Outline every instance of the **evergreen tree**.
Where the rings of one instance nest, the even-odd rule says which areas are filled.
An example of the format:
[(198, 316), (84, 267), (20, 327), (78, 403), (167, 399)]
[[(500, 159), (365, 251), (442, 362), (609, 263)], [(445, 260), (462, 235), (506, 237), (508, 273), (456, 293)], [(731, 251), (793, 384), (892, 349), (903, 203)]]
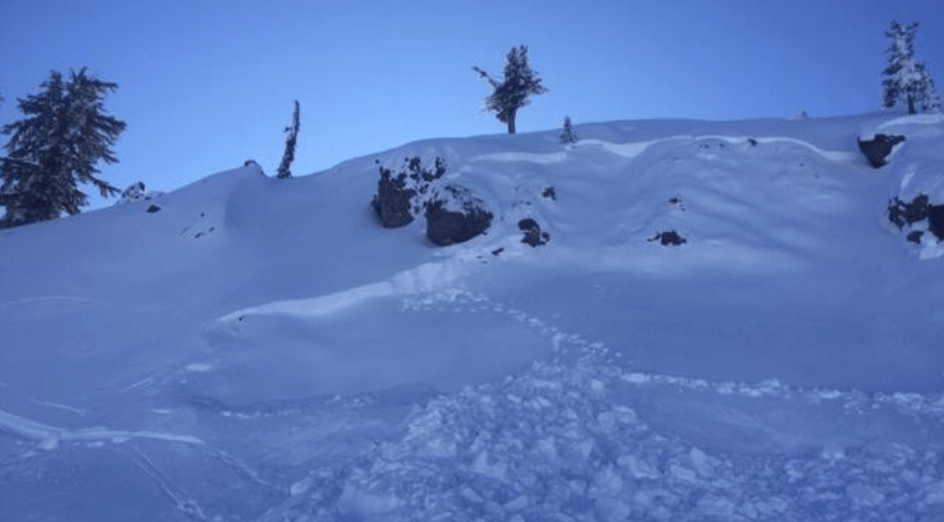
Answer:
[(527, 46), (522, 45), (517, 47), (512, 47), (506, 57), (506, 62), (501, 83), (494, 79), (486, 72), (477, 66), (472, 68), (493, 89), (493, 93), (485, 98), (485, 106), (486, 110), (495, 112), (498, 120), (507, 124), (508, 134), (515, 134), (516, 130), (515, 120), (518, 109), (530, 103), (529, 96), (544, 94), (548, 91), (535, 71), (531, 69), (528, 63)]
[(922, 94), (921, 103), (922, 111), (928, 113), (939, 113), (942, 111), (940, 94), (938, 94), (933, 80), (925, 68), (925, 73), (920, 91)]
[(2, 228), (58, 218), (63, 211), (71, 215), (79, 213), (82, 206), (87, 206), (87, 195), (78, 189), (78, 183), (91, 183), (106, 197), (114, 195), (120, 190), (96, 176), (100, 172), (95, 166), (100, 160), (110, 164), (117, 162), (112, 146), (125, 127), (125, 123), (104, 112), (103, 97), (118, 86), (114, 83), (101, 81), (89, 75), (84, 67), (78, 72), (72, 71), (68, 83), (54, 70), (42, 85), (42, 92), (18, 100), (18, 105), (25, 118), (3, 126), (2, 133), (11, 135), (6, 147), (7, 156), (0, 164), (0, 204), (5, 207), (5, 214), (0, 222)]
[(566, 144), (571, 144), (576, 142), (578, 138), (577, 137), (573, 130), (571, 120), (568, 115), (564, 117), (562, 131), (560, 137), (561, 143)]
[(923, 62), (915, 61), (913, 43), (919, 24), (913, 23), (904, 27), (894, 19), (885, 33), (891, 42), (887, 51), (889, 61), (882, 73), (882, 106), (887, 109), (894, 107), (899, 100), (907, 106), (909, 114), (916, 114), (919, 108), (926, 111), (938, 104), (933, 82)]
[(299, 103), (296, 99), (289, 126), (285, 128), (285, 134), (286, 138), (285, 147), (282, 159), (277, 171), (277, 178), (283, 179), (292, 177), (290, 166), (294, 159), (297, 137), (300, 127), (300, 107)]

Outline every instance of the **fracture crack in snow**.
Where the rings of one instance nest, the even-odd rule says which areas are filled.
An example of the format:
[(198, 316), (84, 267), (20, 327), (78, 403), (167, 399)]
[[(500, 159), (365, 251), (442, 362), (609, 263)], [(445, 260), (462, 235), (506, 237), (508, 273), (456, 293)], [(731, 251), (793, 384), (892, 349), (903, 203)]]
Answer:
[(144, 439), (157, 440), (196, 446), (202, 446), (206, 444), (201, 440), (191, 436), (145, 431), (112, 430), (105, 427), (96, 427), (80, 429), (66, 429), (43, 424), (0, 410), (0, 430), (18, 438), (39, 443), (41, 448), (49, 450), (56, 448), (61, 442), (95, 442), (102, 441), (123, 442), (133, 439)]

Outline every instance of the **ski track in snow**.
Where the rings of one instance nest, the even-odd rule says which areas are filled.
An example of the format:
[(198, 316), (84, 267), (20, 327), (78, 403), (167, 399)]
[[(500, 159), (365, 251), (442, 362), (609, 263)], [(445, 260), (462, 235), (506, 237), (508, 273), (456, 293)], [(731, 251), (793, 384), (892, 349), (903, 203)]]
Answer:
[(82, 409), (63, 404), (53, 402), (31, 399), (30, 402), (38, 405), (45, 406), (51, 408), (70, 412), (81, 416), (85, 416), (89, 411)]
[(423, 294), (405, 298), (405, 309), (449, 309), (504, 313), (546, 334), (558, 355), (552, 362), (538, 362), (522, 374), (435, 399), (410, 418), (407, 433), (400, 440), (384, 443), (362, 461), (317, 469), (290, 487), (292, 497), (265, 517), (266, 521), (400, 520), (405, 521), (448, 520), (470, 521), (487, 520), (782, 520), (786, 521), (867, 520), (944, 519), (944, 461), (939, 448), (916, 448), (893, 440), (849, 445), (825, 441), (818, 451), (757, 456), (710, 449), (653, 427), (634, 407), (645, 387), (662, 385), (698, 392), (708, 404), (736, 396), (760, 403), (773, 398), (812, 408), (826, 402), (838, 404), (852, 415), (875, 415), (875, 411), (889, 406), (903, 416), (920, 418), (926, 426), (944, 427), (944, 396), (936, 400), (915, 394), (866, 396), (856, 392), (791, 388), (774, 381), (747, 383), (718, 382), (621, 370), (607, 347), (564, 332), (524, 312), (464, 291), (445, 299), (443, 294)]
[(0, 410), (0, 431), (22, 440), (36, 443), (38, 448), (48, 451), (55, 451), (61, 444), (76, 443), (91, 448), (107, 443), (119, 444), (130, 452), (131, 459), (139, 470), (152, 480), (179, 511), (191, 519), (203, 521), (208, 520), (219, 520), (206, 515), (199, 501), (186, 494), (183, 489), (168, 478), (154, 461), (145, 454), (143, 450), (130, 443), (135, 440), (146, 440), (179, 444), (191, 447), (210, 458), (217, 461), (258, 486), (266, 489), (280, 491), (280, 487), (262, 478), (259, 473), (237, 458), (223, 451), (212, 449), (202, 440), (192, 436), (146, 431), (113, 430), (105, 427), (98, 427), (79, 429), (65, 429), (37, 422)]
[(94, 305), (101, 306), (111, 306), (110, 303), (94, 299), (65, 295), (48, 295), (44, 296), (37, 296), (0, 303), (0, 307), (13, 307), (26, 304), (56, 302), (62, 302)]
[(177, 509), (183, 513), (189, 518), (194, 520), (205, 521), (210, 520), (204, 513), (199, 503), (195, 500), (186, 496), (184, 492), (179, 489), (142, 450), (132, 446), (132, 459), (139, 470), (151, 479), (161, 490), (168, 499), (174, 504)]

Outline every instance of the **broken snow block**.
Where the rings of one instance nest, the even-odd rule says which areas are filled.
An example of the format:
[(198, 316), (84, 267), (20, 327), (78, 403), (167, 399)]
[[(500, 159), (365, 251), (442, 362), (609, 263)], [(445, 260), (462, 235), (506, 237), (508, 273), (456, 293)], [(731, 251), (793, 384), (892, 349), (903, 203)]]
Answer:
[(866, 157), (871, 165), (876, 168), (880, 168), (887, 163), (885, 160), (897, 144), (906, 140), (905, 136), (899, 135), (894, 135), (876, 134), (872, 140), (867, 140), (857, 139), (858, 145), (860, 150)]
[(678, 246), (687, 243), (687, 239), (681, 236), (674, 230), (670, 230), (668, 231), (660, 232), (647, 241), (659, 241), (664, 246)]
[(528, 244), (532, 247), (537, 247), (545, 244), (549, 241), (550, 236), (547, 232), (543, 232), (539, 224), (533, 218), (526, 218), (519, 221), (518, 225), (520, 230), (525, 233), (522, 239), (522, 243)]

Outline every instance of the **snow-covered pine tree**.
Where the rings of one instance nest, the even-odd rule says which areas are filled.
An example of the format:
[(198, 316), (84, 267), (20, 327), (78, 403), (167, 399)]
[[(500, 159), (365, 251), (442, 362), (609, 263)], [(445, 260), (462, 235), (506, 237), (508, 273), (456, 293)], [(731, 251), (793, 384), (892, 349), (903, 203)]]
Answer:
[(895, 106), (898, 101), (902, 101), (907, 107), (909, 114), (916, 114), (919, 108), (926, 111), (928, 106), (933, 106), (936, 95), (934, 91), (933, 84), (923, 62), (917, 62), (914, 57), (913, 41), (919, 24), (916, 22), (904, 27), (894, 19), (885, 34), (891, 41), (887, 50), (888, 62), (882, 73), (883, 78), (882, 87), (882, 107), (887, 109)]
[(285, 147), (282, 159), (277, 171), (277, 179), (284, 179), (292, 177), (290, 166), (294, 159), (297, 137), (300, 127), (300, 103), (295, 99), (290, 124), (285, 129)]
[(0, 204), (7, 210), (0, 222), (1, 228), (58, 218), (62, 213), (77, 214), (87, 203), (87, 195), (77, 188), (79, 183), (91, 183), (106, 197), (119, 193), (118, 189), (95, 175), (100, 172), (95, 166), (100, 160), (110, 164), (118, 162), (111, 147), (127, 124), (104, 112), (103, 99), (107, 93), (118, 88), (115, 83), (99, 81), (83, 68), (78, 72), (72, 71), (68, 82), (55, 70), (41, 86), (43, 92), (20, 99), (18, 105), (25, 118), (3, 126), (2, 133), (11, 136), (5, 147), (7, 155), (0, 164)]
[(925, 67), (921, 90), (921, 103), (922, 111), (928, 113), (939, 113), (942, 111), (941, 100), (940, 96), (937, 91), (933, 80), (929, 73)]
[(571, 120), (569, 116), (565, 116), (563, 122), (562, 131), (560, 137), (561, 143), (566, 144), (571, 144), (577, 142), (577, 137), (573, 130)]
[(494, 111), (498, 120), (507, 124), (508, 134), (515, 134), (516, 130), (515, 120), (517, 111), (530, 103), (529, 96), (544, 94), (548, 91), (535, 71), (531, 69), (528, 63), (527, 46), (522, 45), (517, 47), (512, 47), (506, 57), (506, 63), (504, 68), (502, 81), (497, 81), (481, 68), (474, 66), (473, 70), (493, 89), (493, 93), (485, 98), (485, 110)]

